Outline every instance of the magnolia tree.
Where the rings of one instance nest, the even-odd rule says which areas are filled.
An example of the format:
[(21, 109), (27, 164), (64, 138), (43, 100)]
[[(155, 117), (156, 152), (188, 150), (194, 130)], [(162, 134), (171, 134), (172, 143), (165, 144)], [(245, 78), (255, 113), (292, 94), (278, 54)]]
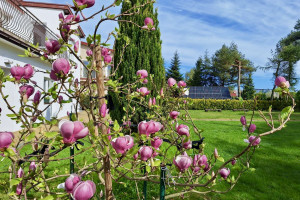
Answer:
[[(11, 113), (9, 117), (22, 125), (22, 130), (17, 133), (7, 132), (0, 132), (0, 147), (1, 155), (6, 159), (10, 160), (10, 165), (0, 175), (9, 174), (10, 187), (6, 191), (12, 198), (19, 199), (37, 198), (64, 199), (72, 198), (77, 200), (100, 199), (104, 194), (106, 199), (114, 199), (112, 183), (127, 179), (131, 181), (146, 181), (159, 184), (164, 188), (168, 185), (177, 188), (168, 195), (160, 198), (171, 198), (191, 192), (202, 194), (213, 192), (222, 193), (231, 190), (237, 182), (243, 172), (247, 171), (250, 166), (250, 161), (255, 151), (261, 142), (262, 137), (274, 133), (283, 128), (289, 119), (295, 105), (294, 101), (289, 92), (289, 83), (282, 77), (277, 77), (276, 84), (282, 90), (282, 94), (290, 97), (293, 101), (293, 105), (284, 109), (280, 115), (280, 124), (276, 128), (272, 115), (271, 106), (267, 117), (260, 111), (261, 116), (271, 129), (265, 133), (255, 133), (256, 127), (252, 122), (253, 116), (249, 121), (242, 115), (241, 120), (247, 144), (241, 141), (244, 146), (237, 155), (233, 155), (226, 161), (219, 155), (216, 146), (214, 152), (204, 151), (204, 146), (202, 132), (194, 123), (187, 110), (189, 100), (182, 98), (186, 89), (186, 83), (182, 81), (177, 82), (171, 77), (164, 88), (156, 88), (152, 75), (145, 70), (136, 71), (136, 82), (121, 85), (118, 80), (104, 82), (104, 68), (110, 63), (112, 59), (106, 43), (111, 36), (124, 40), (130, 45), (130, 39), (119, 34), (117, 29), (109, 34), (107, 39), (103, 41), (97, 32), (103, 21), (118, 21), (124, 23), (132, 23), (150, 33), (156, 29), (151, 18), (145, 18), (144, 24), (118, 19), (124, 15), (138, 15), (141, 7), (155, 2), (151, 1), (142, 4), (138, 4), (123, 13), (116, 15), (109, 14), (108, 10), (115, 6), (119, 6), (122, 1), (116, 0), (110, 5), (87, 17), (82, 14), (82, 9), (88, 9), (94, 5), (95, 0), (74, 0), (75, 15), (58, 16), (61, 22), (59, 27), (61, 38), (57, 40), (46, 40), (46, 50), (41, 50), (40, 58), (52, 64), (52, 70), (46, 74), (55, 82), (54, 86), (46, 91), (31, 79), (34, 73), (45, 73), (35, 70), (29, 63), (23, 67), (17, 66), (11, 68), (11, 74), (6, 76), (1, 71), (0, 93)], [(89, 62), (87, 66), (76, 53), (78, 49), (78, 43), (73, 47), (68, 44), (71, 34), (77, 34), (76, 30), (72, 29), (73, 25), (86, 21), (105, 12), (96, 25), (93, 35), (88, 36), (87, 41), (90, 48), (86, 53)], [(106, 99), (105, 88), (119, 94), (124, 101), (124, 109), (123, 124), (119, 125), (117, 121), (110, 121)], [(75, 113), (68, 113), (70, 120), (46, 120), (43, 114), (52, 103), (66, 104), (71, 102), (63, 100), (62, 95), (67, 95), (73, 102)], [(79, 85), (78, 80), (74, 79), (71, 69), (76, 67), (73, 61), (58, 57), (67, 50), (76, 57), (88, 71), (88, 77), (85, 84)], [(20, 108), (16, 109), (8, 100), (2, 89), (9, 82), (19, 85), (20, 101)], [(77, 160), (74, 172), (70, 173), (59, 170), (52, 171), (48, 170), (51, 166), (60, 167), (57, 163), (63, 161), (79, 157), (83, 154), (91, 159)], [(140, 107), (147, 110), (146, 119), (135, 125), (130, 122), (131, 118)], [(85, 144), (74, 155), (68, 156), (62, 152), (67, 149), (82, 145), (83, 140)], [(85, 122), (78, 121), (78, 107), (83, 108), (87, 115)], [(83, 104), (82, 93), (88, 94), (89, 104)], [(46, 107), (41, 108), (40, 102), (45, 99), (50, 99)], [(96, 72), (96, 91), (93, 86), (92, 72)], [(219, 191), (217, 185), (226, 183), (226, 187)], [(149, 91), (146, 86), (151, 84), (156, 91)], [(118, 69), (118, 65), (113, 68), (112, 77)], [(27, 51), (26, 55), (34, 57), (36, 55)], [(141, 198), (137, 187), (137, 198)], [(99, 189), (105, 187), (105, 194)], [(163, 177), (159, 176), (164, 170)]]

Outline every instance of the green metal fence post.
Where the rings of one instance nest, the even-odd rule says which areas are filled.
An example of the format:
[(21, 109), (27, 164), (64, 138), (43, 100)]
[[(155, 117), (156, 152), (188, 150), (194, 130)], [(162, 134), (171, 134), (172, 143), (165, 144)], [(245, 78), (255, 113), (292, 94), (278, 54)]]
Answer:
[(165, 176), (166, 170), (166, 166), (162, 164), (161, 167), (160, 182), (160, 200), (165, 200), (165, 178), (166, 180)]

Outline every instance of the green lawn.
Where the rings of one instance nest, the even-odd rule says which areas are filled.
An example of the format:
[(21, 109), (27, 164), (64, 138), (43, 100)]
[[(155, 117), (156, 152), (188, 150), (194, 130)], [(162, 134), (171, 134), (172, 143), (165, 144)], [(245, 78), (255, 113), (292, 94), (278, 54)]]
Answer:
[[(293, 200), (300, 199), (300, 134), (300, 121), (292, 121), (281, 131), (269, 136), (263, 137), (260, 146), (257, 150), (252, 160), (251, 167), (255, 168), (256, 172), (246, 172), (241, 178), (234, 189), (228, 193), (220, 195), (218, 194), (210, 194), (205, 196), (205, 199), (234, 199), (249, 200), (254, 199)], [(246, 138), (246, 133), (241, 130), (242, 128), (239, 121), (206, 121), (196, 120), (195, 123), (200, 129), (204, 129), (203, 135), (205, 138), (205, 154), (211, 154), (214, 148), (218, 147), (219, 154), (226, 159), (242, 150), (247, 144), (242, 140)], [(216, 112), (190, 111), (192, 118), (199, 119), (212, 119), (239, 120), (240, 116), (242, 112), (222, 111), (221, 113)], [(137, 199), (137, 194), (134, 182), (130, 182), (123, 179), (124, 184), (114, 184), (113, 187), (117, 199), (127, 200)], [(46, 169), (46, 176), (50, 177), (57, 173), (68, 172), (69, 164), (67, 160), (53, 163)], [(159, 193), (159, 185), (148, 183), (148, 199), (152, 199), (152, 197), (158, 197)], [(8, 175), (0, 174), (0, 199), (7, 199), (1, 196), (8, 183), (5, 182)], [(83, 163), (87, 160), (93, 160), (96, 158), (91, 158), (88, 150), (85, 153), (75, 158), (77, 163)], [(257, 126), (257, 134), (269, 129), (264, 122), (254, 122)], [(203, 197), (191, 194), (186, 194), (184, 199), (202, 199)], [(0, 164), (0, 171), (7, 169), (8, 163), (6, 158)], [(175, 190), (178, 191), (182, 188), (176, 188), (172, 187), (167, 187), (167, 195)], [(300, 120), (300, 113), (294, 113), (291, 119)], [(65, 157), (70, 153), (66, 148), (59, 157)], [(53, 185), (64, 182), (65, 178), (63, 177), (54, 182)], [(138, 182), (141, 196), (143, 182)], [(98, 192), (103, 187), (99, 185), (97, 186)], [(96, 181), (98, 177), (88, 177)], [(31, 149), (28, 148), (28, 154)], [(234, 174), (234, 168), (231, 173)], [(221, 189), (224, 189), (221, 183)]]

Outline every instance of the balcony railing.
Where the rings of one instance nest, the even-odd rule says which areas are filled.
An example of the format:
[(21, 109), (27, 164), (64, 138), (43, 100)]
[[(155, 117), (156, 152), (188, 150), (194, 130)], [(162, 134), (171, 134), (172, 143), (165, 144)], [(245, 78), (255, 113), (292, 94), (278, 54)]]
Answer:
[(45, 38), (52, 39), (59, 39), (53, 31), (52, 31), (43, 23), (37, 18), (28, 10), (24, 7), (16, 0), (0, 0), (0, 32), (3, 32), (23, 42), (36, 45), (37, 43), (41, 47), (45, 47)]

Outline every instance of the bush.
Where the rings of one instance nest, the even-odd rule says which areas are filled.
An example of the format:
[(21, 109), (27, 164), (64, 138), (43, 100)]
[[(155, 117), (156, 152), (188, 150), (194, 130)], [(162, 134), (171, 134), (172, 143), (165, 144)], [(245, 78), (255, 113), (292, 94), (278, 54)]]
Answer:
[[(238, 109), (245, 109), (252, 110), (254, 105), (254, 101), (252, 100), (243, 100), (244, 104), (243, 104), (238, 100), (234, 100), (228, 99), (224, 100), (208, 99), (193, 99), (187, 98), (189, 99), (185, 99), (189, 102), (188, 105), (188, 109), (193, 110), (217, 109), (227, 110)], [(291, 100), (275, 100), (271, 101), (267, 100), (258, 100), (255, 109), (258, 110), (268, 110), (269, 106), (272, 105), (273, 110), (281, 110), (286, 107), (292, 104)], [(299, 107), (296, 107), (297, 110), (299, 110)]]

